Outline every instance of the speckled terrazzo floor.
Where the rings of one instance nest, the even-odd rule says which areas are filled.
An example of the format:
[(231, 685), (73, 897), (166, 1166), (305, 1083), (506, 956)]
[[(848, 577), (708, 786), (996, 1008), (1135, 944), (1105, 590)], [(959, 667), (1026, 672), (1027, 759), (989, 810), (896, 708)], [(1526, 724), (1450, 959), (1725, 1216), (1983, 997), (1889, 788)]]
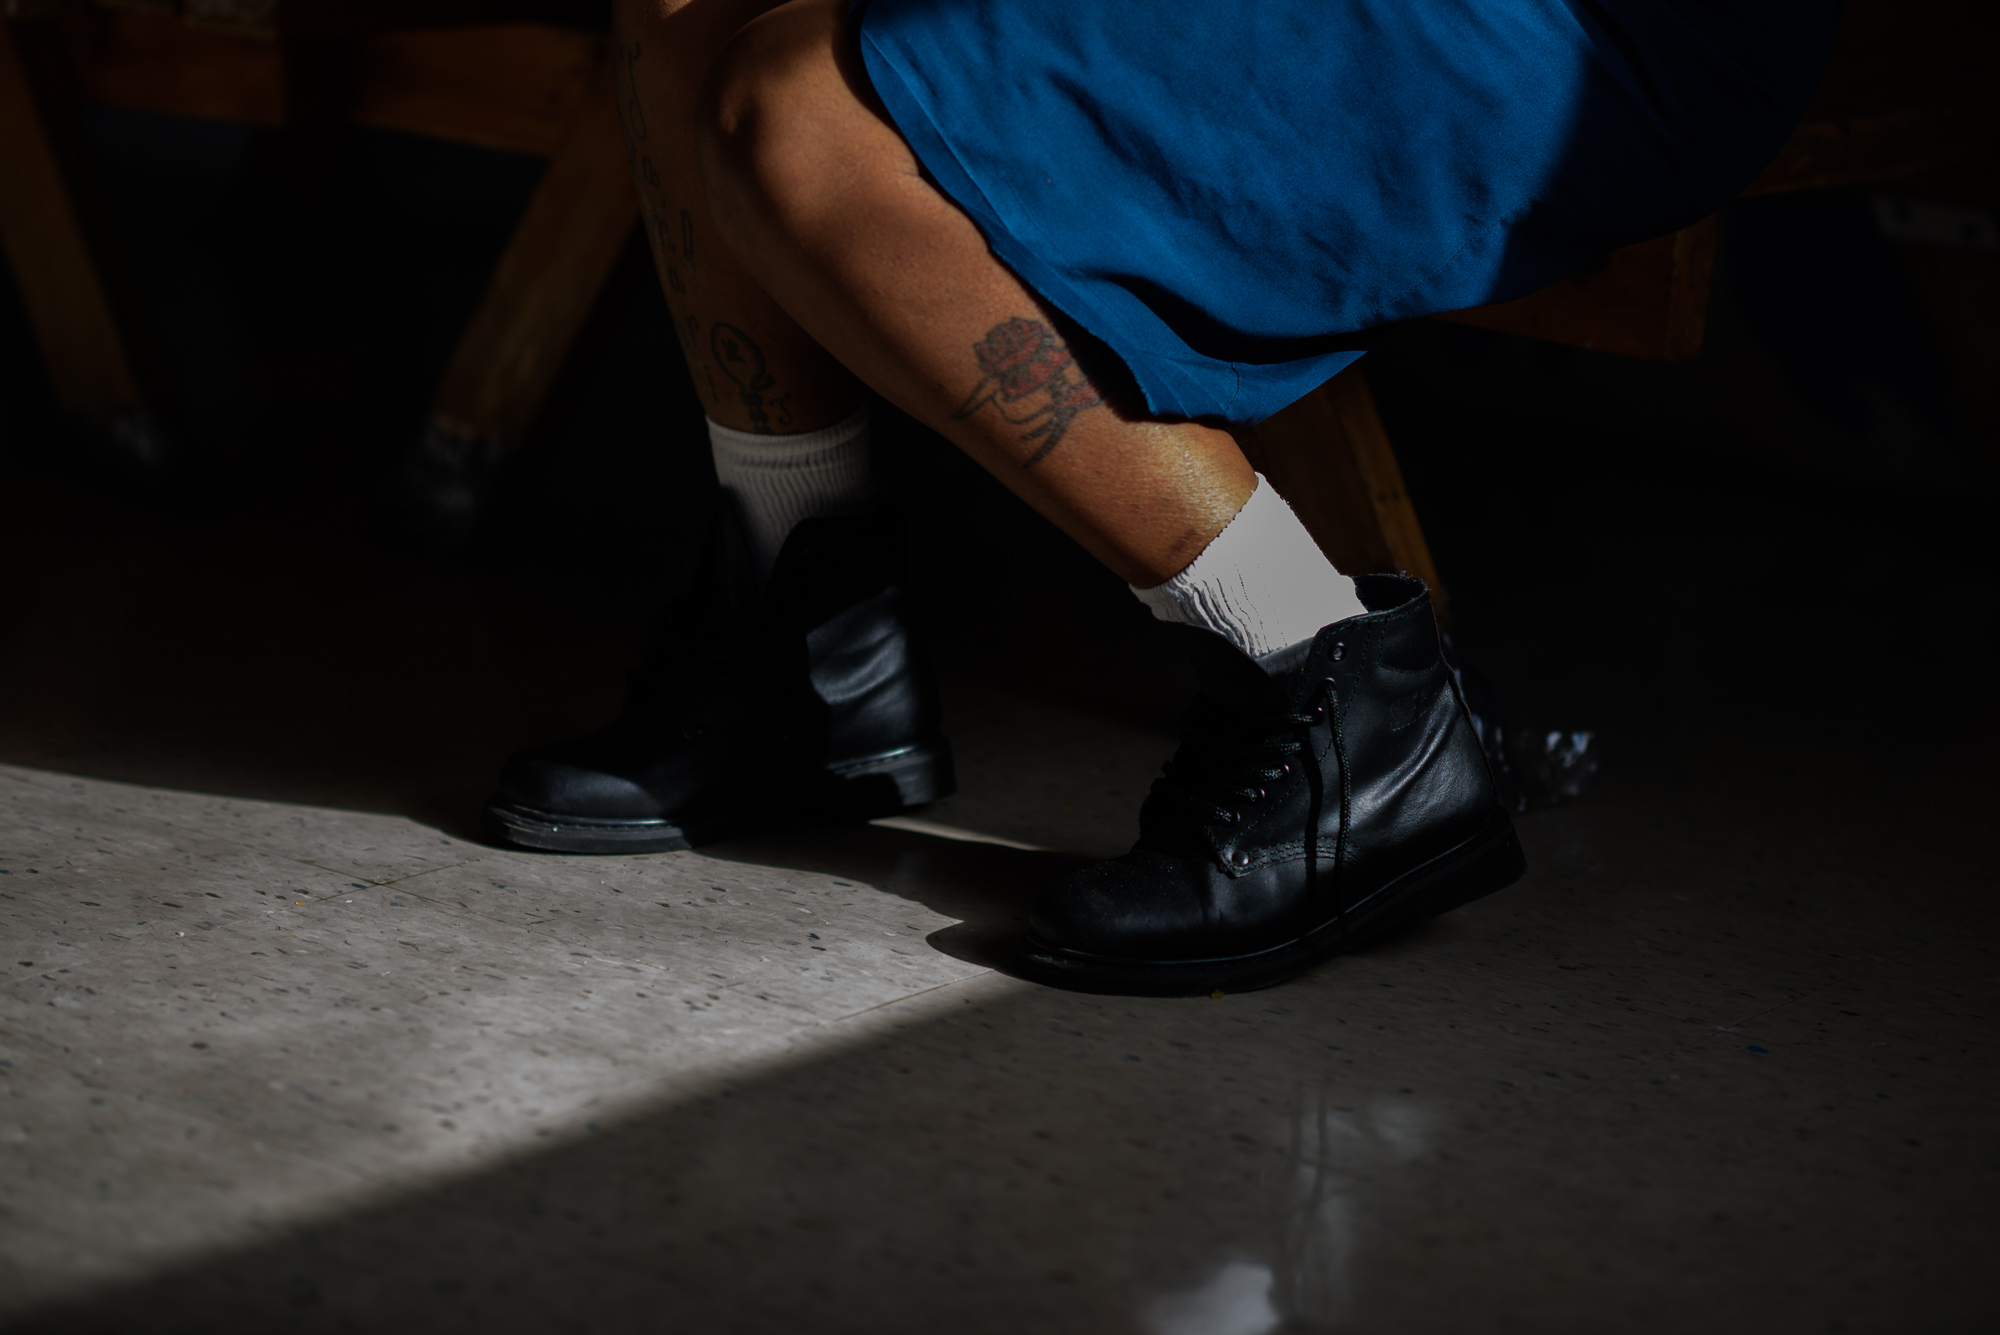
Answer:
[(902, 826), (806, 830), (667, 856), (580, 859), (493, 850), (416, 820), (0, 768), (0, 1313), (14, 1330), (1051, 1331), (1258, 1335), (1281, 1331), (1974, 1331), (1991, 1318), (1996, 1052), (1989, 783), (1946, 772), (1904, 784), (1857, 815), (1841, 757), (1734, 748), (1689, 755), (1691, 778), (1616, 778), (1583, 801), (1521, 820), (1533, 870), (1514, 890), (1274, 991), (1195, 1002), (1084, 998), (1036, 988), (1005, 973), (1013, 922), (1042, 879), (1122, 846), (1164, 737), (1008, 694), (963, 686), (952, 694), (965, 792)]

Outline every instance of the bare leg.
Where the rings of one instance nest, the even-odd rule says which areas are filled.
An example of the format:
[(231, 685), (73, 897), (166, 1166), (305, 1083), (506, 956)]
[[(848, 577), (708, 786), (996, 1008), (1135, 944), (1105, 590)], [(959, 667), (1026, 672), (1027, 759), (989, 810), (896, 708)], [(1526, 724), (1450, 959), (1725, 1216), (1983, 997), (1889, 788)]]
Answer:
[(730, 36), (777, 0), (617, 0), (615, 16), (616, 70), (621, 116), (653, 256), (699, 396), (709, 416), (735, 430), (784, 433), (812, 431), (849, 416), (860, 404), (860, 392), (851, 375), (793, 321), (739, 265), (729, 248), (717, 243), (697, 158), (696, 108), (704, 76)]
[(1254, 489), (1254, 474), (1231, 435), (1199, 424), (1150, 422), (1113, 403), (1071, 362), (1051, 313), (993, 256), (972, 221), (921, 177), (915, 157), (877, 105), (843, 27), (847, 0), (796, 0), (753, 21), (733, 39), (712, 72), (700, 115), (703, 177), (714, 222), (746, 272), (809, 334), (883, 395), (946, 436), (1128, 582), (1146, 588), (1185, 568), (1233, 518)]

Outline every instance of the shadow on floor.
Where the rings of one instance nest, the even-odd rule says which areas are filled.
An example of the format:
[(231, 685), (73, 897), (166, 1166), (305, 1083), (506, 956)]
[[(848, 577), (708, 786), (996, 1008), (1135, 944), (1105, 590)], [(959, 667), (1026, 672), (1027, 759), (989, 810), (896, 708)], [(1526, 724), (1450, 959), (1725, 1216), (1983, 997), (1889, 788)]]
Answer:
[[(1772, 865), (1827, 867), (1827, 813), (1772, 828), (1729, 819), (1727, 795), (1678, 805), (1635, 790), (1606, 813), (1548, 813), (1528, 826), (1540, 872), (1516, 891), (1270, 992), (1193, 1002), (1077, 997), (993, 978), (901, 1004), (894, 1023), (842, 1022), (801, 1056), (605, 1116), (587, 1131), (446, 1181), (386, 1192), (366, 1206), (46, 1308), (5, 1327), (14, 1335), (232, 1331), (728, 1332), (1064, 1332), (1225, 1335), (1344, 1330), (1560, 1332), (1814, 1330), (1979, 1330), (1978, 1258), (1991, 1243), (1983, 1174), (1957, 1171), (1978, 1157), (1984, 1128), (1952, 1094), (1964, 1063), (1897, 1086), (1892, 1113), (1879, 1068), (1762, 1047), (1770, 1003), (1727, 999), (1813, 957), (1820, 962), (1775, 989), (1795, 998), (1859, 967), (1822, 958), (1871, 916), (1864, 876), (1804, 911), (1784, 884), (1732, 866), (1719, 885), (1700, 879), (1709, 854), (1683, 845), (1648, 861), (1635, 834), (1705, 819), (1771, 845)], [(846, 875), (951, 881), (939, 909), (1048, 868), (1044, 855), (878, 829), (787, 854)], [(1978, 898), (1948, 849), (1908, 908), (1955, 922)], [(1640, 964), (1625, 942), (1663, 926), (1710, 945)], [(1628, 858), (1610, 886), (1576, 883), (1613, 848)], [(1636, 986), (1664, 989), (1637, 1006), (1608, 1005)], [(1865, 839), (1862, 860), (1887, 853), (1884, 833)]]
[(926, 937), (927, 944), (941, 953), (969, 963), (1011, 974), (1015, 973), (1020, 939), (1036, 896), (1050, 883), (1097, 860), (1088, 856), (1051, 850), (1012, 848), (976, 839), (963, 839), (877, 827), (828, 827), (775, 834), (754, 840), (751, 847), (728, 843), (703, 850), (717, 860), (826, 874), (859, 882), (905, 897), (957, 922)]

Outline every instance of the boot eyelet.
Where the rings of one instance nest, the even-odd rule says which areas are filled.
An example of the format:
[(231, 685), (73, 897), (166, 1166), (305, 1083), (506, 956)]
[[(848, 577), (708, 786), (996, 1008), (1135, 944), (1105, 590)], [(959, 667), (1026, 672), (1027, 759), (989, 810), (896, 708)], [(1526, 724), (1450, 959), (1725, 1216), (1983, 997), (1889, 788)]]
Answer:
[(1251, 857), (1250, 853), (1240, 851), (1233, 855), (1231, 860), (1234, 865), (1239, 868), (1246, 868), (1250, 865)]
[(1252, 804), (1260, 803), (1266, 799), (1268, 793), (1266, 789), (1258, 788), (1249, 799)]
[(1345, 643), (1336, 641), (1331, 647), (1328, 656), (1331, 661), (1337, 662), (1343, 660), (1345, 653)]

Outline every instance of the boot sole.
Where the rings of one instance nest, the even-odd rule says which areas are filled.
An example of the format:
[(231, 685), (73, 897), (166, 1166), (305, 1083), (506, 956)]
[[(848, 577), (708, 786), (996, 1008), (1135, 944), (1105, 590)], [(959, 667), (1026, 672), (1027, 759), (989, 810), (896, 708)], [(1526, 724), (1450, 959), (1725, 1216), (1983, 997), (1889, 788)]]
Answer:
[(826, 766), (827, 779), (811, 805), (818, 811), (837, 818), (867, 820), (894, 814), (950, 796), (956, 788), (954, 760), (949, 742), (940, 737), (934, 741), (852, 761), (839, 762)]
[(1440, 915), (1513, 884), (1526, 873), (1525, 857), (1508, 815), (1502, 810), (1486, 827), (1456, 847), (1388, 883), (1338, 917), (1289, 942), (1253, 953), (1204, 959), (1152, 960), (1091, 954), (1045, 943), (1028, 934), (1020, 961), (1022, 975), (1032, 981), (1073, 991), (1118, 995), (1174, 997), (1257, 990), (1283, 982), (1326, 958), (1374, 943), (1410, 925)]
[(869, 821), (949, 796), (956, 788), (950, 743), (941, 737), (933, 742), (827, 766), (823, 778), (807, 791), (761, 795), (757, 802), (720, 810), (697, 819), (608, 820), (551, 813), (513, 803), (491, 802), (484, 810), (483, 823), (488, 833), (502, 842), (535, 850), (589, 854), (628, 854), (676, 851), (726, 838), (790, 816)]

